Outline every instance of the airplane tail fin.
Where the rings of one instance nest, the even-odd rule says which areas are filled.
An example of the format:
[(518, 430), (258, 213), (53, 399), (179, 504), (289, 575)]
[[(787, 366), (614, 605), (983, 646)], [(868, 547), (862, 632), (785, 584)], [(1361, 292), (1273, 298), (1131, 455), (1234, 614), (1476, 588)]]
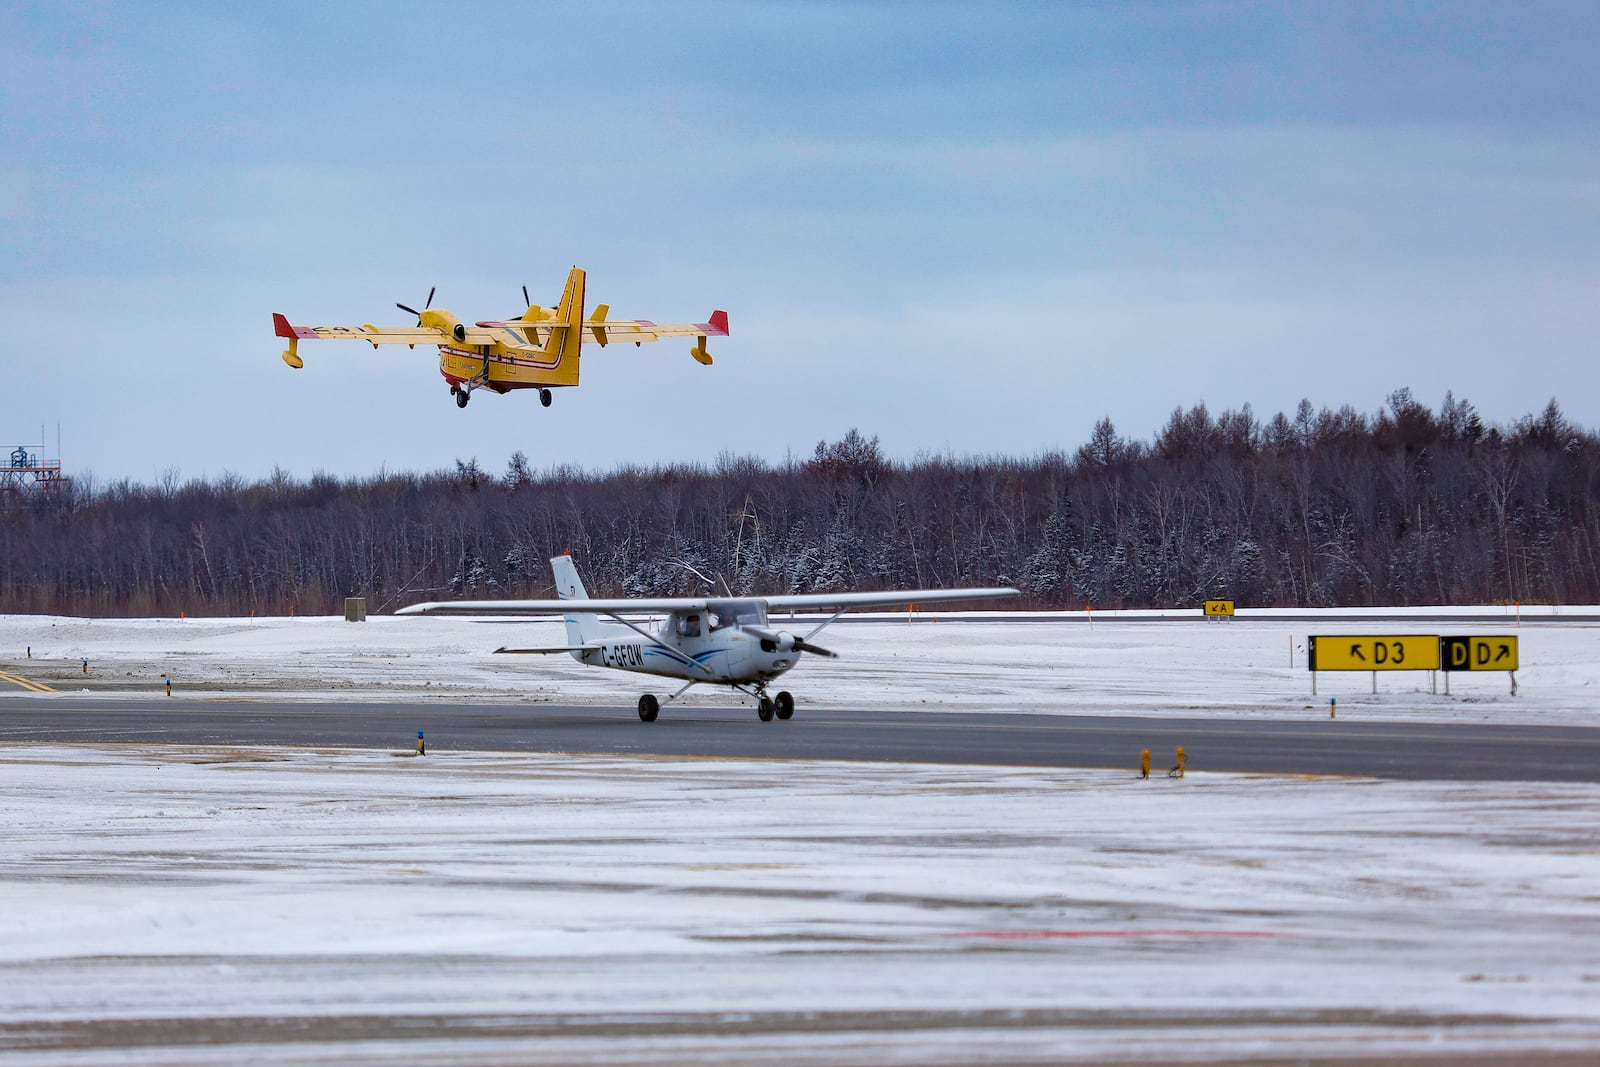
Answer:
[(563, 293), (552, 318), (548, 320), (549, 335), (543, 351), (546, 358), (552, 365), (557, 378), (550, 385), (579, 385), (579, 367), (583, 334), (586, 276), (584, 270), (574, 265), (570, 271)]
[[(555, 582), (558, 600), (587, 601), (589, 597), (570, 554), (564, 554), (550, 559)], [(581, 645), (595, 638), (602, 627), (598, 615), (574, 613), (565, 616), (568, 641), (573, 645)]]

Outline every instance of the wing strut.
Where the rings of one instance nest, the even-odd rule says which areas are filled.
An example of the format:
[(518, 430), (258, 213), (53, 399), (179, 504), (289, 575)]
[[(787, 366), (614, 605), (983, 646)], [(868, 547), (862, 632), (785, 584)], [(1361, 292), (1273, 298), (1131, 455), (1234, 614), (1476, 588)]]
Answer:
[(831, 616), (808, 633), (800, 640), (803, 642), (809, 642), (811, 638), (833, 623), (843, 614), (849, 609), (841, 608)]

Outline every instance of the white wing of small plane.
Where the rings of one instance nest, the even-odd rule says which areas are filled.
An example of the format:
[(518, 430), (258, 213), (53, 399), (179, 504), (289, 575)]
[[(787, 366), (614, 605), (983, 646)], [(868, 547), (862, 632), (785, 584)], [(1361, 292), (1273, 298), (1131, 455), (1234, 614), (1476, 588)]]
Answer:
[(557, 616), (576, 613), (610, 615), (706, 610), (709, 600), (702, 598), (623, 599), (507, 600), (472, 600), (421, 603), (398, 609), (395, 614), (532, 615)]
[(772, 596), (753, 598), (764, 600), (769, 610), (790, 611), (838, 611), (871, 607), (890, 609), (920, 604), (978, 600), (1019, 596), (1019, 589), (1006, 588), (989, 588), (910, 590), (856, 593), (806, 594)]
[(888, 609), (914, 605), (1000, 598), (1019, 595), (1019, 589), (1007, 588), (946, 589), (706, 598), (646, 598), (539, 600), (472, 600), (421, 603), (398, 609), (395, 614), (433, 614), (558, 616), (576, 613), (608, 615), (704, 611), (712, 602), (763, 601), (770, 611), (822, 611), (833, 612), (872, 607)]

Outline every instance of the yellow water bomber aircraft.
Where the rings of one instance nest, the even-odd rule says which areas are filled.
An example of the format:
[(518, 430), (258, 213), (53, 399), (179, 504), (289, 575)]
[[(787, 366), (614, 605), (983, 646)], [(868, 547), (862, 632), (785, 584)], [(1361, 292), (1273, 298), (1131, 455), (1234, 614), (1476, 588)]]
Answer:
[(282, 357), (291, 368), (303, 368), (297, 342), (312, 339), (351, 339), (380, 344), (432, 344), (438, 346), (440, 371), (459, 407), (465, 408), (473, 391), (484, 387), (501, 394), (518, 389), (538, 389), (543, 407), (552, 403), (551, 388), (578, 386), (581, 348), (586, 339), (603, 347), (618, 342), (649, 343), (668, 337), (695, 337), (690, 355), (702, 365), (713, 363), (706, 346), (707, 337), (729, 335), (727, 312), (714, 310), (706, 323), (660, 324), (645, 320), (612, 320), (608, 305), (599, 304), (585, 317), (585, 271), (573, 266), (556, 308), (545, 308), (529, 303), (520, 317), (507, 321), (487, 320), (466, 326), (450, 310), (431, 308), (434, 289), (420, 312), (401, 303), (396, 306), (418, 318), (414, 327), (295, 326), (279, 312), (273, 315), (275, 334), (289, 341)]

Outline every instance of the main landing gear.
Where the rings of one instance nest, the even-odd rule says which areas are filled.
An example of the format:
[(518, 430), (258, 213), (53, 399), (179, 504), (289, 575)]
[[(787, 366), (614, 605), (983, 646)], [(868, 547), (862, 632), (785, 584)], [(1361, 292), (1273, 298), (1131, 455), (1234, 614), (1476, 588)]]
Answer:
[[(459, 384), (451, 384), (450, 393), (455, 399), (457, 406), (464, 409), (469, 404), (471, 390)], [(553, 404), (553, 394), (548, 388), (540, 388), (539, 393), (539, 399), (542, 406), (547, 408)]]
[[(795, 702), (793, 697), (788, 691), (781, 691), (774, 697), (768, 697), (764, 691), (757, 694), (757, 713), (760, 720), (767, 723), (775, 718), (785, 721), (790, 720), (795, 712)], [(640, 696), (637, 706), (638, 715), (641, 721), (652, 722), (657, 720), (662, 704), (655, 695), (647, 693)]]
[(764, 722), (770, 722), (775, 716), (780, 720), (787, 721), (793, 717), (795, 710), (795, 703), (791, 694), (786, 691), (781, 691), (773, 698), (769, 698), (763, 693), (758, 697), (757, 712), (759, 719)]

